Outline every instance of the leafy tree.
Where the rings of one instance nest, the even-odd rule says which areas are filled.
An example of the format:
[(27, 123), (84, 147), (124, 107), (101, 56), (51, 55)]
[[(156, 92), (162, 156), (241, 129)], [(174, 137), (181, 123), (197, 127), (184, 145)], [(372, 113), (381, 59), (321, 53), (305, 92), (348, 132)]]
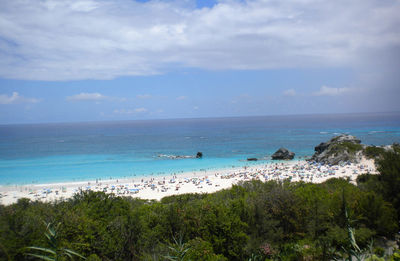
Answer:
[(400, 152), (389, 152), (391, 151), (385, 153), (383, 159), (378, 161), (378, 170), (380, 173), (380, 180), (382, 184), (383, 188), (383, 194), (386, 200), (392, 203), (395, 208), (398, 212), (398, 215), (400, 215), (400, 156)]
[(222, 255), (218, 255), (214, 253), (211, 243), (208, 242), (198, 237), (193, 239), (188, 242), (189, 249), (187, 253), (187, 256), (188, 260), (209, 261), (226, 261), (229, 260)]

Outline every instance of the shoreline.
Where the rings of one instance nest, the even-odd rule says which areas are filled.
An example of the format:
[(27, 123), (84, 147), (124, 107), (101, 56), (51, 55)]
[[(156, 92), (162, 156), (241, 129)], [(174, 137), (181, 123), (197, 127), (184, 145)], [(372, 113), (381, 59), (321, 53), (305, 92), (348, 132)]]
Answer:
[(9, 205), (14, 203), (21, 198), (28, 198), (33, 201), (37, 200), (45, 202), (53, 202), (68, 199), (73, 197), (75, 193), (88, 190), (95, 191), (103, 191), (107, 193), (112, 193), (118, 196), (130, 196), (150, 200), (159, 200), (167, 196), (191, 193), (212, 193), (220, 190), (229, 188), (240, 182), (256, 179), (263, 181), (289, 179), (292, 181), (303, 181), (307, 182), (320, 183), (330, 178), (344, 178), (349, 177), (353, 182), (358, 175), (366, 173), (376, 174), (376, 168), (373, 160), (363, 158), (359, 163), (341, 166), (330, 166), (310, 163), (304, 160), (298, 160), (270, 162), (238, 167), (218, 169), (191, 171), (187, 172), (154, 176), (133, 177), (122, 179), (117, 178), (86, 181), (58, 183), (21, 185), (0, 186), (0, 204), (5, 205)]
[[(120, 176), (110, 176), (109, 178), (103, 177), (78, 180), (72, 179), (74, 180), (34, 183), (36, 182), (28, 183), (0, 184), (0, 192), (5, 190), (9, 190), (13, 188), (20, 187), (38, 187), (40, 188), (52, 186), (73, 185), (87, 185), (88, 182), (92, 184), (96, 183), (96, 181), (106, 183), (114, 182), (117, 180), (121, 181), (130, 180), (137, 180), (153, 178), (159, 178), (173, 176), (177, 176), (195, 174), (200, 174), (205, 172), (220, 171), (226, 171), (252, 167), (259, 167), (265, 165), (274, 163), (274, 161), (268, 160), (259, 160), (258, 163), (253, 162), (245, 160), (242, 161), (248, 164), (239, 166), (235, 165), (222, 167), (211, 167), (199, 169), (191, 170), (169, 171), (155, 173), (141, 174), (136, 174)], [(305, 161), (301, 158), (292, 160), (293, 161)]]
[[(258, 159), (258, 162), (250, 161), (243, 159), (238, 159), (234, 158), (231, 162), (220, 164), (216, 166), (212, 165), (210, 166), (206, 166), (190, 168), (172, 169), (157, 171), (137, 172), (133, 169), (131, 173), (116, 174), (111, 171), (105, 175), (102, 172), (102, 175), (96, 175), (90, 174), (91, 177), (86, 177), (87, 175), (83, 175), (84, 177), (75, 177), (64, 179), (48, 180), (44, 180), (40, 181), (36, 180), (29, 181), (27, 180), (19, 182), (10, 182), (0, 183), (0, 192), (2, 188), (28, 186), (38, 186), (55, 185), (67, 183), (80, 183), (84, 184), (88, 182), (94, 182), (97, 180), (101, 180), (106, 181), (120, 179), (118, 180), (133, 179), (153, 177), (158, 177), (188, 173), (197, 172), (218, 170), (236, 168), (240, 168), (244, 166), (250, 166), (267, 164), (273, 162), (271, 159), (263, 158)], [(310, 156), (299, 156), (293, 160), (302, 160), (308, 158)], [(177, 159), (185, 161), (187, 159)]]

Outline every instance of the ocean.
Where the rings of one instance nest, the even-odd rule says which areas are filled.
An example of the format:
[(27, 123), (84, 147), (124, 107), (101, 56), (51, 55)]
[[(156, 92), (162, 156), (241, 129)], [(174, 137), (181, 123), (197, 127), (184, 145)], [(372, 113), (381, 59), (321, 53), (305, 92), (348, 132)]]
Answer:
[[(189, 119), (132, 121), (114, 122), (62, 123), (38, 124), (0, 125), (0, 185), (35, 184), (117, 178), (133, 178), (177, 173), (198, 170), (215, 169), (264, 163), (270, 160), (269, 156), (282, 146), (296, 153), (296, 159), (312, 156), (316, 145), (342, 133), (356, 135), (364, 144), (385, 145), (400, 141), (400, 113), (372, 113), (363, 114), (311, 115)], [(198, 151), (203, 153), (203, 159), (189, 158), (172, 159), (173, 156), (195, 156)], [(250, 157), (262, 158), (263, 160), (253, 163), (245, 161)]]

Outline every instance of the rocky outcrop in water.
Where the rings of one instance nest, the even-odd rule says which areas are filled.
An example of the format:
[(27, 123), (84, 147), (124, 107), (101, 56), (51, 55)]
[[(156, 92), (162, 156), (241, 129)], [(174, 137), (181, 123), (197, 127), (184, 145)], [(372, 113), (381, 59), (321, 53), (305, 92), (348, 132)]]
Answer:
[(271, 156), (272, 160), (290, 160), (294, 158), (295, 154), (296, 153), (292, 152), (285, 148), (280, 148)]
[(194, 156), (190, 155), (175, 155), (159, 154), (158, 157), (161, 158), (178, 159), (186, 159), (201, 158), (203, 157), (203, 153), (201, 152), (196, 152), (198, 153)]
[(247, 161), (257, 161), (259, 159), (255, 158), (247, 158)]
[(335, 165), (348, 162), (355, 163), (359, 162), (363, 154), (363, 150), (365, 146), (361, 144), (361, 140), (360, 140), (354, 136), (348, 135), (339, 135), (326, 142), (321, 143), (315, 147), (315, 154), (312, 156), (311, 161), (327, 164)]

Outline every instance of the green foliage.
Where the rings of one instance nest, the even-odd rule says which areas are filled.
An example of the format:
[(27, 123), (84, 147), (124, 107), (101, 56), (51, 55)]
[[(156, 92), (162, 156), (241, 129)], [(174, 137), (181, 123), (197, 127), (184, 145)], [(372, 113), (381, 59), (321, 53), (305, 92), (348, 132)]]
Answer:
[(170, 254), (166, 256), (164, 256), (165, 259), (173, 261), (179, 261), (190, 260), (186, 255), (190, 248), (187, 244), (183, 243), (181, 238), (178, 240), (177, 241), (174, 237), (174, 242), (172, 245), (168, 246)]
[(394, 207), (398, 210), (398, 214), (400, 215), (400, 157), (400, 153), (394, 152), (387, 152), (384, 154), (384, 158), (378, 161), (378, 170), (381, 174), (380, 175), (380, 181), (383, 187), (383, 195), (388, 202), (392, 203)]
[(88, 256), (86, 260), (89, 261), (101, 261), (101, 257), (100, 259), (96, 254), (90, 254), (92, 255)]
[(385, 149), (380, 147), (373, 146), (369, 146), (364, 149), (364, 155), (368, 158), (373, 159), (377, 159), (382, 157), (385, 151)]
[(371, 255), (370, 257), (366, 258), (365, 257), (365, 261), (384, 261), (386, 260), (382, 257), (379, 257), (375, 255)]
[(224, 261), (228, 260), (227, 258), (220, 254), (221, 255), (216, 255), (210, 242), (204, 241), (204, 240), (200, 238), (196, 238), (191, 240), (188, 242), (189, 251), (188, 249), (187, 256), (188, 260), (210, 261)]
[(393, 255), (387, 260), (394, 261), (400, 261), (400, 250), (398, 250), (393, 253)]
[(376, 247), (373, 252), (379, 257), (383, 257), (385, 253), (385, 250), (384, 249), (380, 247)]
[(249, 261), (262, 261), (264, 260), (262, 256), (259, 254), (255, 254), (253, 252), (248, 260)]
[(86, 259), (85, 257), (74, 251), (61, 246), (57, 236), (57, 232), (59, 228), (60, 223), (55, 226), (50, 222), (46, 224), (46, 230), (44, 234), (48, 241), (49, 248), (39, 247), (36, 246), (26, 247), (27, 250), (31, 250), (31, 253), (26, 253), (26, 255), (37, 258), (43, 260), (52, 261), (63, 260), (63, 256), (72, 260), (76, 257)]
[(332, 145), (331, 150), (332, 153), (336, 155), (341, 154), (345, 152), (347, 152), (351, 155), (353, 155), (358, 152), (362, 150), (363, 150), (363, 146), (360, 144), (358, 144), (350, 142), (340, 142), (342, 143), (337, 143)]

